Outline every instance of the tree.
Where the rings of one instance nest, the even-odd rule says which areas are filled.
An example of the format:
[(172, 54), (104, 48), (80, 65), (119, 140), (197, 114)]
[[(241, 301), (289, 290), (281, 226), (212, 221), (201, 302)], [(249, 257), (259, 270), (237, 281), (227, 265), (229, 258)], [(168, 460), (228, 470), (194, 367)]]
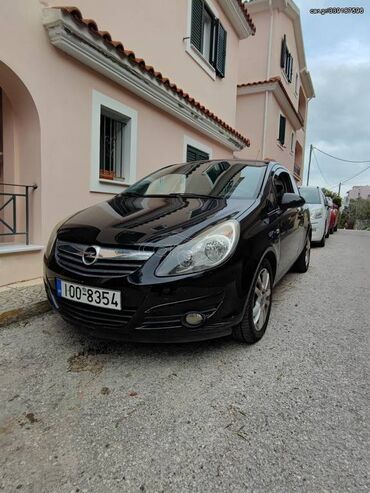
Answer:
[(366, 228), (369, 223), (370, 225), (370, 200), (367, 200), (360, 198), (356, 199), (351, 199), (349, 205), (343, 210), (340, 222), (340, 227), (345, 227), (349, 229), (355, 228), (360, 229)]
[(334, 204), (335, 204), (340, 208), (342, 204), (342, 198), (338, 193), (334, 192), (333, 192), (325, 188), (322, 188), (322, 190), (325, 196), (328, 196), (332, 198)]

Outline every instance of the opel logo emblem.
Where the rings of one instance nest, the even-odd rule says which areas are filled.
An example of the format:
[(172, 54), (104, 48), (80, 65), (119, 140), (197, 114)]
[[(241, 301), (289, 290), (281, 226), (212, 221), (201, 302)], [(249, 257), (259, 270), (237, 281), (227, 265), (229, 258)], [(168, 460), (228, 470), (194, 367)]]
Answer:
[(82, 256), (82, 260), (85, 265), (91, 265), (95, 263), (99, 256), (99, 247), (92, 246), (88, 246), (84, 251)]

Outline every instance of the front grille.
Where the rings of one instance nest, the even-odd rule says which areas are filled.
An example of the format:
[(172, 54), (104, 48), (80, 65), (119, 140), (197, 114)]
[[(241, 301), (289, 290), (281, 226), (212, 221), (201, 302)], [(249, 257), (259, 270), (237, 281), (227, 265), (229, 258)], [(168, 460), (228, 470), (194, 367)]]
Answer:
[(80, 323), (86, 326), (116, 329), (124, 327), (129, 322), (136, 312), (137, 308), (136, 307), (126, 308), (120, 311), (104, 309), (85, 304), (77, 303), (73, 301), (65, 299), (58, 299), (58, 303), (61, 310), (61, 314), (70, 320), (76, 323)]
[(83, 261), (84, 252), (90, 246), (73, 243), (63, 242), (58, 240), (56, 244), (55, 256), (57, 264), (64, 269), (75, 274), (97, 278), (102, 277), (112, 278), (129, 276), (142, 267), (145, 262), (153, 253), (152, 252), (129, 249), (120, 249), (95, 247), (97, 254), (95, 262), (90, 265), (86, 265)]

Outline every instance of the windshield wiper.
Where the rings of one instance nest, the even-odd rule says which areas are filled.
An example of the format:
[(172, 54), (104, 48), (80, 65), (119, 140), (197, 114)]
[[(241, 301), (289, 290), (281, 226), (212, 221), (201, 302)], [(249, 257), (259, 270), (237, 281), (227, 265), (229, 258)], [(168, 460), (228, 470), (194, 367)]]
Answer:
[(144, 197), (143, 195), (135, 192), (122, 192), (121, 195), (126, 196), (140, 197)]
[(209, 195), (193, 193), (171, 193), (167, 195), (170, 197), (174, 197), (191, 198), (195, 198), (214, 199), (219, 199), (220, 197)]

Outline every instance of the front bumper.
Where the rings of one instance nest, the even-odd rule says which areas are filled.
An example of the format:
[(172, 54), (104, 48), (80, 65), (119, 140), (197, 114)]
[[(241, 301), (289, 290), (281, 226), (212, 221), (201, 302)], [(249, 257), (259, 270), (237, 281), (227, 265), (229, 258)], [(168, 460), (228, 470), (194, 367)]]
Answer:
[[(236, 272), (229, 269), (228, 275), (217, 270), (195, 278), (160, 284), (135, 284), (130, 277), (113, 280), (103, 280), (84, 279), (45, 265), (44, 274), (45, 287), (50, 302), (65, 320), (71, 323), (83, 332), (95, 337), (117, 340), (147, 342), (189, 342), (217, 338), (231, 334), (233, 326), (239, 323), (242, 317), (245, 297), (243, 292), (239, 292)], [(58, 297), (55, 284), (56, 278), (91, 286), (121, 290), (122, 307), (120, 311), (111, 310), (79, 303)], [(183, 319), (188, 312), (201, 312), (204, 317), (204, 323), (197, 327), (187, 327)]]
[(325, 222), (323, 221), (311, 221), (312, 227), (312, 234), (311, 241), (314, 242), (320, 242), (322, 239), (325, 233)]

